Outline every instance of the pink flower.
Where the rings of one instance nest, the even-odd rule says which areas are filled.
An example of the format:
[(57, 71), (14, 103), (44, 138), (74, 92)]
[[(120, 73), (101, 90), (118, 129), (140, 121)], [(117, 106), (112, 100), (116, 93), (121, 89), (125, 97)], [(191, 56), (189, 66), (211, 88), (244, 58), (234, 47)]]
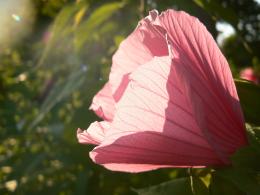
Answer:
[(259, 81), (258, 77), (255, 75), (254, 70), (250, 67), (243, 69), (240, 73), (240, 77), (243, 79), (245, 79), (253, 82), (257, 84)]
[(97, 145), (90, 153), (91, 160), (112, 170), (131, 172), (138, 172), (167, 167), (190, 167), (221, 166), (230, 164), (230, 156), (239, 148), (247, 144), (244, 122), (237, 93), (227, 61), (220, 51), (212, 37), (203, 25), (195, 18), (183, 12), (168, 10), (158, 16), (157, 11), (151, 11), (149, 16), (141, 20), (134, 32), (125, 40), (121, 44), (114, 56), (109, 80), (102, 90), (94, 98), (91, 107), (105, 121), (92, 123), (88, 129), (83, 131), (78, 129), (77, 136), (80, 143)]

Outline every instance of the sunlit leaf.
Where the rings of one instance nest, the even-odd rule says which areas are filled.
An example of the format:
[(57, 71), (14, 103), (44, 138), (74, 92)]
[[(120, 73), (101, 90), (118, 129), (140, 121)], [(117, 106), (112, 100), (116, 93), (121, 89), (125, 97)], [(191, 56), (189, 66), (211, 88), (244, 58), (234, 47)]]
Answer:
[(111, 2), (113, 3), (108, 3), (101, 6), (94, 10), (86, 21), (82, 22), (77, 31), (76, 30), (75, 45), (77, 49), (80, 49), (85, 43), (85, 42), (91, 38), (94, 31), (102, 24), (108, 19), (119, 9), (124, 5), (124, 3), (118, 2)]
[(196, 195), (209, 195), (209, 193), (208, 189), (205, 184), (201, 179), (196, 177), (192, 177), (192, 184), (193, 194)]
[(74, 27), (78, 25), (81, 21), (83, 17), (84, 16), (86, 11), (87, 11), (88, 7), (88, 5), (84, 5), (75, 15), (74, 20)]
[(72, 4), (67, 6), (62, 9), (55, 19), (51, 29), (50, 30), (50, 37), (46, 46), (44, 49), (37, 66), (39, 66), (43, 64), (45, 60), (54, 48), (53, 47), (55, 46), (57, 39), (60, 39), (62, 35), (63, 36), (69, 33), (67, 32), (73, 30), (69, 24), (70, 21), (73, 20), (73, 17), (81, 7), (82, 6), (82, 2), (81, 4)]

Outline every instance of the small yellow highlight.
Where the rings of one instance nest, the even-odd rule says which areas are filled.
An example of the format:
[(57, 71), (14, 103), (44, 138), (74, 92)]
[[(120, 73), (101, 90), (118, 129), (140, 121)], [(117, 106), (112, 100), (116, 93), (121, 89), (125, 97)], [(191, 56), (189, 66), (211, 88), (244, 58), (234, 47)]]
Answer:
[(14, 192), (16, 190), (17, 186), (17, 181), (15, 180), (9, 180), (11, 181), (7, 181), (5, 184), (5, 186), (9, 191)]
[(12, 167), (8, 166), (3, 166), (2, 168), (1, 166), (1, 171), (6, 174), (8, 174), (12, 172)]
[(78, 26), (78, 25), (81, 21), (86, 12), (88, 8), (88, 6), (85, 6), (81, 8), (76, 14), (74, 18), (74, 27)]
[(18, 77), (18, 80), (21, 82), (25, 81), (27, 78), (27, 76), (24, 72), (22, 75), (21, 73)]
[(8, 142), (11, 146), (15, 146), (17, 144), (17, 140), (14, 138), (10, 138), (9, 137)]
[(58, 160), (53, 160), (52, 159), (51, 164), (54, 168), (58, 169), (62, 168), (62, 163)]
[(38, 181), (43, 182), (44, 180), (44, 176), (41, 174), (40, 173), (37, 177)]
[(27, 183), (28, 179), (27, 177), (22, 177), (20, 181), (21, 181), (22, 185), (23, 184)]
[(200, 177), (200, 178), (207, 187), (209, 187), (210, 182), (211, 178), (211, 174), (209, 173), (203, 177)]

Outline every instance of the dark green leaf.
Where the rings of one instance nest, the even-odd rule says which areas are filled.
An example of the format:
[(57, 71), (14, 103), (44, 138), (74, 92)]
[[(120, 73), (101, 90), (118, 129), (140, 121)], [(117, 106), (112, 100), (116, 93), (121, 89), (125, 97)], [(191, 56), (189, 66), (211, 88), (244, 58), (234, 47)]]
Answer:
[(233, 183), (227, 180), (220, 177), (214, 173), (213, 173), (211, 178), (210, 187), (209, 185), (210, 194), (213, 195), (245, 195), (245, 193), (241, 192)]
[(208, 191), (206, 187), (203, 182), (199, 179), (194, 177), (192, 177), (192, 181), (190, 177), (184, 177), (186, 178), (181, 178), (166, 182), (162, 183), (158, 185), (149, 187), (147, 188), (135, 190), (139, 195), (153, 195), (157, 194), (164, 195), (170, 195), (174, 194), (179, 195), (207, 195)]
[(236, 79), (235, 82), (240, 100), (241, 105), (245, 116), (246, 122), (254, 123), (255, 124), (259, 125), (260, 123), (260, 87), (257, 85), (251, 83), (244, 80)]
[(188, 178), (183, 178), (177, 179), (163, 183), (162, 183), (158, 185), (147, 188), (136, 190), (139, 195), (152, 195), (156, 194), (165, 195), (175, 194), (182, 195), (190, 195), (194, 194), (192, 192), (190, 178), (186, 177)]
[(193, 184), (192, 189), (193, 187), (193, 194), (196, 195), (209, 195), (209, 193), (208, 189), (204, 183), (203, 184), (202, 180), (196, 177), (192, 177)]
[(258, 180), (257, 179), (257, 173), (249, 170), (245, 170), (233, 168), (227, 168), (229, 169), (225, 169), (216, 171), (216, 174), (221, 177), (233, 183), (237, 188), (238, 189), (245, 193), (252, 195), (259, 195), (260, 193), (260, 185)]

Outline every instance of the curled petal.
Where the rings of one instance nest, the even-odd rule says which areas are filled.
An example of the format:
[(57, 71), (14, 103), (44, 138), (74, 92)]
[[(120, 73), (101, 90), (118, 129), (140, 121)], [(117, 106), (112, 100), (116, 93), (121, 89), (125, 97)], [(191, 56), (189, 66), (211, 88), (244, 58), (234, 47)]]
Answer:
[(115, 110), (115, 102), (113, 97), (112, 96), (111, 88), (110, 83), (106, 83), (102, 89), (94, 96), (92, 103), (90, 107), (97, 115), (105, 120), (111, 121), (113, 119)]
[[(127, 75), (133, 71), (139, 66), (151, 60), (155, 56), (164, 56), (168, 55), (168, 47), (167, 42), (165, 38), (165, 31), (162, 29), (160, 29), (152, 24), (152, 20), (148, 18), (144, 18), (138, 25), (134, 32), (127, 37), (120, 45), (117, 51), (113, 57), (113, 61), (111, 71), (109, 77), (109, 81), (111, 84), (112, 93), (117, 103), (120, 98), (124, 90), (127, 86), (128, 80)], [(153, 15), (156, 14), (152, 12), (149, 14)]]
[(152, 24), (157, 21), (152, 20), (157, 17), (158, 13), (154, 11), (152, 11), (149, 16), (141, 21), (133, 33), (126, 38), (120, 45), (119, 48), (113, 57), (113, 61), (109, 77), (109, 81), (98, 94), (94, 97), (93, 102), (90, 108), (94, 110), (97, 115), (106, 120), (112, 121), (114, 114), (114, 104), (119, 101), (123, 93), (129, 82), (128, 75), (133, 71), (139, 66), (151, 60), (155, 56), (163, 56), (168, 55), (169, 51), (166, 36), (166, 31), (160, 27)]
[(99, 122), (96, 121), (91, 124), (88, 129), (83, 131), (80, 129), (77, 130), (77, 134), (78, 142), (82, 144), (92, 144), (97, 145), (101, 143), (104, 139), (106, 131), (109, 129), (110, 125), (110, 123), (105, 121)]

